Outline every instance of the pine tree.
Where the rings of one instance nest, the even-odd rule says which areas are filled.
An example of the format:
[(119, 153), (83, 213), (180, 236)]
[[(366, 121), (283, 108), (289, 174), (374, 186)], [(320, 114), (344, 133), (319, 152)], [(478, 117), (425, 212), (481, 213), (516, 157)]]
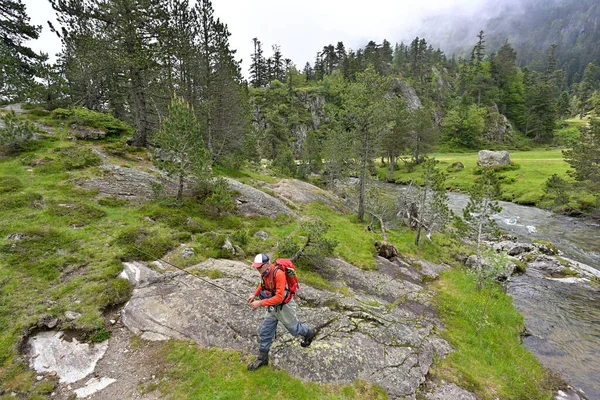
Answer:
[(266, 61), (263, 55), (262, 46), (261, 42), (257, 38), (253, 38), (254, 50), (251, 58), (250, 75), (250, 80), (251, 84), (255, 87), (263, 87), (266, 83)]
[(572, 149), (563, 152), (565, 161), (570, 164), (572, 170), (568, 171), (568, 174), (580, 182), (588, 181), (596, 184), (600, 183), (600, 119), (596, 118), (591, 118), (588, 126), (584, 126), (580, 128), (581, 132), (581, 138), (579, 142), (574, 145)]
[(419, 189), (418, 202), (417, 206), (418, 210), (417, 233), (415, 239), (415, 245), (419, 245), (422, 230), (425, 229), (429, 238), (433, 231), (443, 230), (449, 222), (452, 214), (448, 206), (448, 196), (445, 185), (446, 175), (439, 169), (437, 160), (433, 159), (429, 159), (424, 163), (423, 176), (423, 184)]
[(386, 125), (391, 119), (391, 101), (385, 96), (391, 88), (390, 79), (379, 76), (373, 67), (368, 67), (365, 72), (357, 74), (357, 81), (348, 85), (346, 90), (343, 94), (343, 106), (347, 123), (353, 135), (354, 150), (359, 164), (359, 185), (358, 208), (358, 217), (360, 221), (364, 220), (367, 187), (370, 176), (368, 169), (369, 164), (378, 153), (381, 135)]
[(158, 165), (169, 173), (177, 176), (178, 180), (177, 200), (182, 201), (185, 174), (193, 173), (197, 176), (203, 176), (209, 163), (209, 155), (203, 144), (200, 126), (191, 107), (182, 98), (174, 98), (169, 108), (168, 115), (161, 127), (153, 136), (153, 141), (163, 152), (163, 157), (156, 160)]
[(21, 0), (3, 0), (0, 7), (0, 101), (13, 101), (23, 96), (28, 88), (32, 86), (35, 73), (34, 65), (42, 60), (43, 56), (36, 53), (25, 44), (26, 40), (38, 39), (41, 27), (31, 25), (24, 5)]
[(590, 106), (590, 101), (594, 90), (596, 85), (596, 76), (598, 72), (598, 68), (592, 63), (589, 63), (586, 68), (584, 72), (583, 78), (579, 85), (579, 89), (580, 113), (580, 119), (583, 119), (584, 115), (586, 111)]

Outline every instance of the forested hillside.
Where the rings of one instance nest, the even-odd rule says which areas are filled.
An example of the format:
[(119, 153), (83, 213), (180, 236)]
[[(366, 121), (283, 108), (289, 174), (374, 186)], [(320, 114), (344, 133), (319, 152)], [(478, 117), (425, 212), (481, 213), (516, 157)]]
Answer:
[[(14, 25), (2, 35), (7, 64), (3, 71), (4, 102), (26, 100), (48, 110), (78, 106), (110, 114), (134, 127), (133, 146), (156, 146), (157, 133), (173, 96), (180, 97), (193, 109), (199, 124), (199, 134), (212, 162), (236, 168), (246, 160), (268, 159), (284, 175), (303, 177), (324, 171), (326, 180), (357, 173), (364, 178), (374, 173), (374, 159), (385, 160), (387, 180), (394, 180), (401, 166), (410, 169), (421, 164), (430, 151), (468, 151), (486, 148), (527, 150), (539, 146), (572, 146), (581, 142), (578, 130), (563, 121), (571, 117), (586, 118), (599, 112), (600, 96), (598, 89), (597, 6), (593, 1), (504, 3), (502, 13), (486, 21), (484, 29), (467, 38), (458, 31), (449, 32), (453, 47), (465, 49), (457, 56), (432, 47), (427, 37), (417, 37), (408, 43), (390, 40), (370, 41), (362, 48), (350, 49), (341, 41), (315, 49), (316, 59), (296, 66), (276, 43), (265, 44), (255, 37), (248, 81), (244, 79), (237, 53), (229, 44), (230, 34), (226, 23), (217, 19), (210, 1), (137, 1), (52, 1), (60, 26), (52, 27), (64, 45), (59, 59), (53, 66), (39, 59), (23, 62), (31, 55), (20, 42), (36, 35), (36, 27)], [(575, 151), (572, 165), (583, 168)], [(15, 12), (11, 20), (27, 21)], [(477, 26), (467, 20), (462, 26)]]
[(470, 16), (458, 16), (451, 18), (447, 16), (437, 16), (426, 19), (423, 23), (420, 34), (431, 38), (433, 43), (450, 53), (468, 55), (471, 45), (468, 38), (474, 37), (480, 29), (488, 33), (489, 49), (496, 53), (507, 39), (517, 49), (519, 66), (530, 66), (538, 70), (543, 68), (546, 50), (553, 44), (557, 45), (556, 55), (557, 65), (564, 73), (565, 85), (568, 86), (581, 81), (586, 66), (590, 63), (598, 64), (600, 50), (597, 45), (600, 40), (600, 5), (594, 0), (518, 0), (501, 2), (488, 2)]

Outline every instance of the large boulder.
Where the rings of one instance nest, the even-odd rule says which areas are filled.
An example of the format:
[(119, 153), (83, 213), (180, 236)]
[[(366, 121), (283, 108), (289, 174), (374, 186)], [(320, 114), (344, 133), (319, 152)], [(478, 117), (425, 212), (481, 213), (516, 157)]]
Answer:
[(511, 164), (510, 156), (508, 151), (500, 151), (498, 152), (486, 150), (481, 150), (478, 154), (479, 156), (478, 165), (484, 167), (491, 167), (507, 165)]
[(240, 182), (231, 178), (225, 178), (229, 186), (235, 193), (236, 203), (236, 207), (239, 212), (245, 215), (261, 215), (273, 218), (283, 214), (295, 216), (295, 213), (278, 199), (262, 191)]
[[(303, 380), (332, 383), (348, 383), (360, 378), (377, 383), (387, 391), (391, 398), (415, 399), (418, 388), (424, 382), (435, 357), (442, 357), (450, 351), (449, 344), (436, 333), (441, 329), (433, 311), (431, 295), (420, 285), (397, 278), (393, 266), (382, 271), (364, 271), (341, 260), (327, 259), (322, 271), (334, 285), (348, 285), (344, 291), (350, 295), (313, 288), (301, 282), (299, 318), (310, 326), (318, 328), (318, 335), (310, 348), (301, 348), (299, 338), (293, 338), (280, 324), (275, 341), (271, 349), (270, 360), (275, 367), (284, 369)], [(255, 289), (257, 273), (244, 262), (210, 259), (191, 268), (200, 271), (200, 276), (207, 276), (209, 272), (218, 270), (217, 279), (197, 279), (181, 272), (173, 274), (171, 278), (146, 286), (134, 289), (132, 297), (123, 309), (122, 320), (127, 327), (146, 338), (154, 339), (181, 338), (193, 339), (203, 346), (213, 346), (254, 353), (258, 351), (258, 331), (265, 312), (250, 310), (244, 298)]]
[(316, 186), (306, 182), (295, 179), (282, 179), (276, 183), (267, 185), (268, 188), (276, 194), (278, 198), (291, 205), (303, 204), (307, 204), (319, 201), (341, 211), (343, 209), (338, 205), (339, 200), (335, 199), (330, 193)]

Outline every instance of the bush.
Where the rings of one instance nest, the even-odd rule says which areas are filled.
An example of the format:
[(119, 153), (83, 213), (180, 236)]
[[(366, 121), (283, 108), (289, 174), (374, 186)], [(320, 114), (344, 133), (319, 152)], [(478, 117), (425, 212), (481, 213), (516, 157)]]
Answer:
[(100, 209), (82, 203), (65, 201), (63, 202), (52, 202), (49, 206), (46, 212), (50, 215), (56, 217), (64, 217), (67, 224), (81, 226), (86, 225), (106, 216), (106, 212)]
[(0, 178), (0, 194), (5, 193), (14, 192), (19, 190), (23, 188), (23, 185), (21, 181), (16, 178), (12, 177), (4, 176)]
[(41, 194), (37, 193), (18, 193), (20, 194), (8, 195), (5, 197), (0, 199), (0, 209), (15, 209), (24, 207), (28, 206), (33, 207), (39, 207), (41, 202), (43, 198)]
[(177, 242), (172, 238), (162, 236), (156, 232), (151, 232), (143, 228), (133, 227), (124, 231), (117, 237), (116, 242), (123, 247), (123, 252), (121, 258), (124, 261), (136, 260), (145, 261), (149, 261), (162, 258), (168, 251), (176, 246)]
[(72, 116), (73, 113), (69, 110), (61, 108), (57, 108), (51, 112), (51, 116), (53, 119), (64, 120), (65, 120)]
[(273, 167), (280, 173), (285, 176), (295, 176), (297, 172), (297, 166), (293, 155), (290, 149), (286, 149), (279, 152), (273, 162)]
[(99, 156), (90, 149), (81, 147), (71, 146), (59, 150), (60, 153), (59, 158), (67, 170), (81, 169), (100, 164), (102, 160)]
[(198, 182), (193, 189), (193, 193), (206, 208), (209, 213), (214, 214), (219, 214), (231, 211), (236, 208), (233, 199), (233, 193), (230, 189), (226, 180), (222, 178), (217, 178), (213, 180), (202, 179)]
[(44, 109), (36, 108), (34, 109), (33, 109), (28, 113), (30, 114), (37, 117), (45, 117), (50, 115), (50, 112)]
[(129, 201), (125, 199), (120, 198), (116, 196), (107, 196), (105, 197), (99, 198), (97, 202), (100, 206), (113, 207), (121, 207), (126, 205), (129, 204)]
[(20, 121), (14, 111), (12, 111), (0, 118), (4, 121), (4, 127), (0, 129), (0, 147), (4, 147), (10, 152), (16, 152), (24, 150), (31, 141), (36, 130), (33, 124), (27, 121)]

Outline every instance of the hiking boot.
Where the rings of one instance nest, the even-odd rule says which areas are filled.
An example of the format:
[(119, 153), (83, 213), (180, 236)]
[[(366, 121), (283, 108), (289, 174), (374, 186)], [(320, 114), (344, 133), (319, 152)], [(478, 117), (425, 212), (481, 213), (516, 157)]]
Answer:
[(318, 332), (314, 329), (309, 329), (308, 333), (307, 334), (301, 342), (301, 346), (304, 347), (308, 347), (311, 345), (312, 341), (315, 337), (317, 333)]
[(258, 358), (247, 366), (248, 370), (253, 371), (263, 366), (267, 366), (268, 364), (268, 351), (260, 350), (259, 353)]

